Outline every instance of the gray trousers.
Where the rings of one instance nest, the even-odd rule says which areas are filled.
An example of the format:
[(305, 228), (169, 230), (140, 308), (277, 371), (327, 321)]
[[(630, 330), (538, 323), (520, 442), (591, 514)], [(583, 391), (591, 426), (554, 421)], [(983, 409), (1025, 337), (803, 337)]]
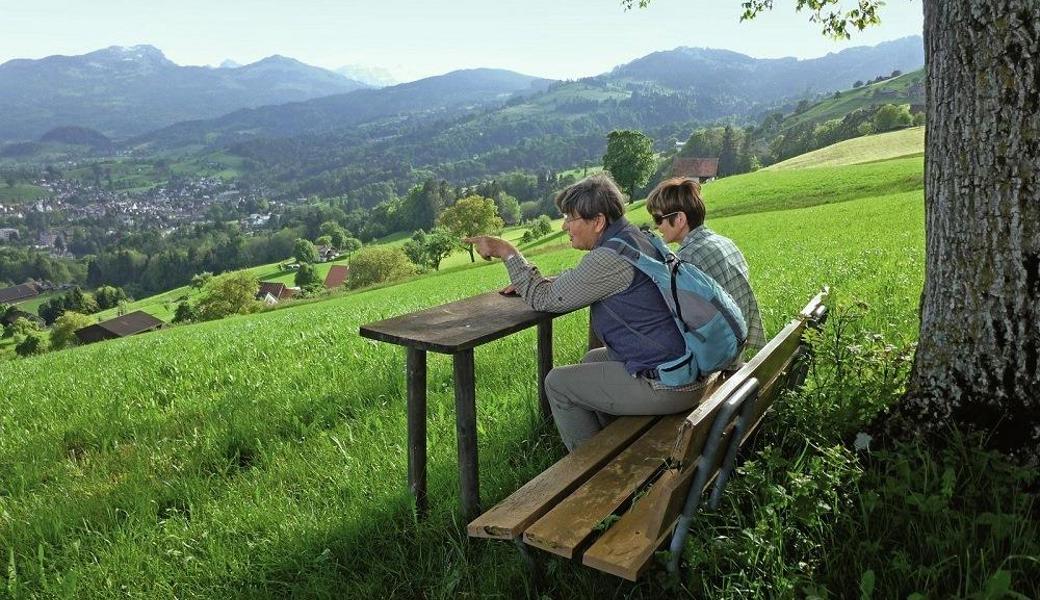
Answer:
[(552, 369), (545, 378), (545, 388), (555, 423), (568, 450), (573, 451), (611, 422), (615, 416), (670, 414), (690, 410), (699, 403), (706, 388), (703, 386), (691, 391), (675, 391), (655, 389), (648, 380), (629, 375), (621, 362), (612, 361), (607, 348), (598, 348), (587, 353), (580, 364), (563, 366)]

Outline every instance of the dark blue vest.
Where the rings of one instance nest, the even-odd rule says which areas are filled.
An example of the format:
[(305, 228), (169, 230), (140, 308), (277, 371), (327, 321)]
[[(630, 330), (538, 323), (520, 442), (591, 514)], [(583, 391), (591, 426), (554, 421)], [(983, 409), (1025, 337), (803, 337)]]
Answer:
[[(612, 352), (613, 358), (624, 363), (625, 368), (630, 374), (656, 377), (656, 367), (685, 353), (687, 347), (658, 288), (650, 278), (639, 270), (633, 268), (635, 276), (630, 286), (624, 291), (591, 304), (591, 326), (599, 338)], [(597, 248), (609, 239), (617, 237), (653, 256), (662, 258), (656, 250), (646, 242), (644, 234), (623, 217), (608, 226), (596, 244)]]

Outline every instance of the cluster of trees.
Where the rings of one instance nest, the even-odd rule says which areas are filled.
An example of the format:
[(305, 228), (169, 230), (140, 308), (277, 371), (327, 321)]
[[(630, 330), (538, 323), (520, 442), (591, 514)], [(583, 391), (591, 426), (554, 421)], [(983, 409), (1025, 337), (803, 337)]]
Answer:
[(858, 80), (853, 84), (853, 88), (859, 88), (873, 83), (877, 83), (888, 79), (897, 77), (903, 74), (901, 70), (896, 69), (892, 71), (890, 75), (879, 75), (873, 79), (865, 82), (862, 80)]
[[(719, 157), (718, 176), (726, 176), (753, 171), (760, 167), (762, 163), (755, 146), (756, 137), (765, 130), (749, 127), (744, 128), (728, 125), (720, 127), (699, 128), (695, 130), (679, 152), (680, 157)], [(763, 127), (768, 126), (764, 122)]]
[(77, 285), (64, 294), (54, 297), (39, 306), (37, 313), (49, 325), (55, 323), (64, 313), (73, 312), (85, 315), (93, 314), (100, 311), (118, 307), (130, 300), (123, 289), (112, 286), (101, 286), (95, 290), (93, 294), (84, 291)]
[(541, 215), (536, 219), (528, 223), (528, 229), (521, 238), (521, 243), (524, 244), (530, 243), (547, 235), (552, 231), (552, 224), (550, 218), (546, 215)]
[(48, 254), (25, 248), (5, 247), (0, 247), (0, 287), (6, 287), (30, 280), (48, 281), (60, 283), (83, 283), (86, 278), (86, 268), (80, 263), (66, 259), (54, 258)]
[(415, 274), (416, 270), (403, 249), (384, 246), (371, 246), (363, 249), (354, 256), (350, 262), (350, 275), (347, 284), (350, 290), (372, 285), (396, 281)]
[[(440, 262), (454, 250), (463, 246), (462, 240), (467, 237), (498, 232), (504, 226), (504, 221), (499, 215), (500, 206), (492, 199), (473, 194), (460, 199), (440, 212), (436, 220), (436, 226), (428, 233), (422, 229), (417, 230), (403, 248), (404, 255), (421, 271), (430, 269), (439, 270)], [(466, 245), (473, 263), (475, 258), (472, 246)], [(353, 271), (353, 260), (351, 266)]]
[[(35, 321), (21, 317), (15, 319), (3, 329), (2, 338), (13, 338), (15, 351), (17, 355), (24, 357), (41, 354), (49, 350), (57, 350), (77, 345), (80, 341), (74, 332), (93, 324), (94, 320), (85, 314), (71, 311), (66, 311), (55, 320), (50, 328), (49, 342), (45, 332)], [(0, 305), (0, 317), (6, 317), (18, 308)]]
[(199, 276), (192, 284), (202, 290), (194, 301), (185, 300), (178, 304), (172, 322), (179, 323), (216, 320), (236, 314), (247, 314), (260, 311), (264, 306), (255, 298), (259, 288), (258, 280), (246, 270), (216, 276), (206, 273)]

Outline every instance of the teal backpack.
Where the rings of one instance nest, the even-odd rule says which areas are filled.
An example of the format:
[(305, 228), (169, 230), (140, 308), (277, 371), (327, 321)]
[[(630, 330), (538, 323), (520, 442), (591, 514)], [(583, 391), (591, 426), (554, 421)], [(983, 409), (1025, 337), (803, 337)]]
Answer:
[(611, 238), (602, 246), (612, 249), (646, 275), (656, 284), (671, 312), (677, 326), (685, 341), (686, 351), (683, 356), (658, 366), (657, 370), (660, 384), (676, 387), (692, 383), (700, 377), (726, 368), (740, 355), (747, 338), (747, 326), (740, 310), (730, 295), (716, 281), (693, 264), (679, 259), (658, 236), (645, 231), (649, 244), (664, 258), (664, 262), (619, 238)]

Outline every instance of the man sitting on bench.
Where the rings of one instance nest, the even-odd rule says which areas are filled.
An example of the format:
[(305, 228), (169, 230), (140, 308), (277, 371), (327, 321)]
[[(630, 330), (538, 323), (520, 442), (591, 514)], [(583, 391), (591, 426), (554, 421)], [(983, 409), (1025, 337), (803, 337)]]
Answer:
[(564, 217), (563, 226), (574, 248), (589, 251), (576, 266), (553, 279), (544, 278), (512, 244), (499, 238), (482, 236), (466, 239), (484, 259), (503, 258), (514, 290), (536, 311), (562, 312), (590, 305), (592, 330), (606, 346), (587, 353), (580, 364), (556, 367), (546, 376), (545, 387), (555, 423), (568, 450), (572, 452), (608, 424), (614, 416), (671, 414), (692, 409), (700, 400), (707, 386), (701, 379), (683, 387), (666, 387), (657, 380), (657, 367), (684, 354), (685, 343), (656, 284), (616, 252), (601, 246), (610, 238), (620, 238), (635, 247), (642, 233), (625, 218), (621, 191), (609, 176), (601, 173), (587, 178), (561, 191), (554, 200)]

